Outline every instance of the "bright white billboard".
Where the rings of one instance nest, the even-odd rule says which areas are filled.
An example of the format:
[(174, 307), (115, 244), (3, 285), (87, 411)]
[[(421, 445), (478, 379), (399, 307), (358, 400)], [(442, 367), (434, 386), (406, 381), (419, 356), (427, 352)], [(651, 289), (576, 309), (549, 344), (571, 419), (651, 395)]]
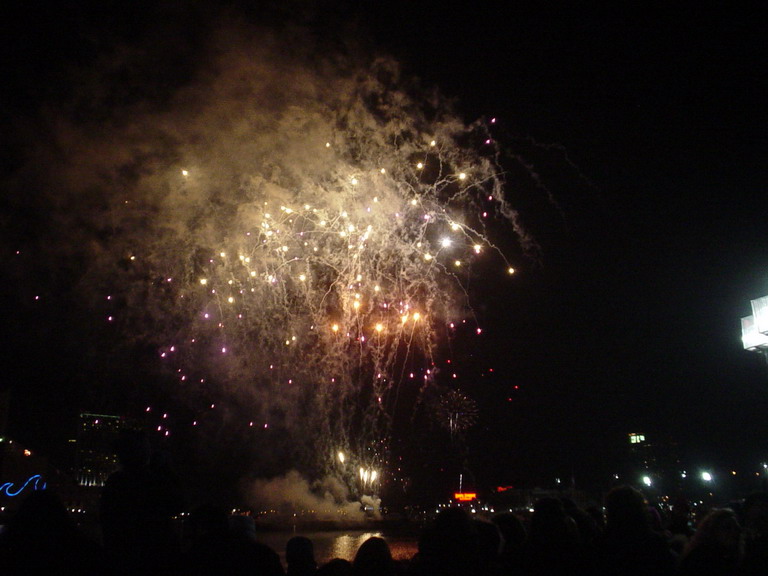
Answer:
[(759, 330), (754, 316), (748, 316), (741, 319), (742, 334), (742, 338), (744, 349), (749, 350), (768, 349), (768, 335), (762, 334)]

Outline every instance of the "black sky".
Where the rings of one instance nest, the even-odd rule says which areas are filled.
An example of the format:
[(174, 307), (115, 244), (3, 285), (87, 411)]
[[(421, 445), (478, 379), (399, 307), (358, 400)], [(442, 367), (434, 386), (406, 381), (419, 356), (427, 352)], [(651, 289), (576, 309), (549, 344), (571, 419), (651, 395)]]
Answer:
[(764, 26), (751, 6), (728, 7), (711, 3), (655, 9), (619, 5), (597, 11), (580, 5), (547, 7), (511, 3), (502, 7), (482, 2), (455, 9), (421, 5), (397, 12), (380, 5), (377, 40), (391, 48), (421, 76), (458, 95), (468, 114), (500, 117), (512, 150), (526, 157), (557, 200), (557, 212), (533, 203), (528, 214), (542, 245), (542, 268), (529, 271), (518, 293), (503, 295), (514, 300), (495, 330), (501, 333), (501, 347), (494, 350), (505, 377), (522, 386), (506, 414), (511, 449), (502, 456), (514, 471), (552, 461), (551, 473), (564, 475), (570, 465), (587, 475), (591, 465), (614, 458), (630, 431), (643, 431), (658, 442), (675, 442), (690, 464), (752, 467), (766, 451), (764, 418), (768, 375), (758, 359), (741, 349), (738, 317), (750, 314), (748, 302), (768, 290), (768, 227), (765, 222), (768, 77), (764, 65)]
[[(711, 4), (653, 10), (615, 5), (607, 10), (486, 3), (387, 2), (364, 6), (351, 2), (295, 3), (272, 9), (241, 4), (237, 10), (258, 21), (281, 22), (289, 12), (332, 42), (352, 29), (401, 61), (405, 71), (457, 98), (465, 118), (498, 117), (497, 139), (508, 154), (522, 156), (544, 184), (538, 190), (526, 179), (511, 181), (510, 194), (518, 194), (523, 215), (542, 248), (539, 262), (521, 263), (518, 283), (475, 304), (488, 319), (489, 348), (474, 353), (496, 371), (476, 393), (487, 418), (473, 433), (474, 464), (492, 482), (537, 482), (571, 469), (587, 478), (600, 461), (611, 459), (630, 431), (677, 442), (689, 457), (709, 465), (750, 466), (768, 457), (765, 416), (768, 405), (768, 372), (756, 357), (741, 350), (739, 318), (749, 313), (749, 300), (768, 293), (768, 227), (765, 223), (768, 77), (763, 59), (764, 25), (751, 7), (728, 8)], [(114, 3), (81, 3), (51, 11), (43, 4), (26, 4), (3, 23), (2, 60), (4, 83), (0, 102), (3, 126), (70, 89), (71, 71), (119, 42), (132, 43), (166, 28), (180, 61), (161, 63), (177, 72), (168, 82), (184, 82), (184, 60), (194, 55), (198, 38), (205, 35), (205, 15), (222, 7), (190, 1), (188, 11), (136, 4), (131, 8)], [(3, 272), (3, 296), (8, 319), (2, 333), (6, 351), (30, 361), (29, 349), (50, 338), (13, 323), (27, 323), (15, 309), (20, 279)], [(55, 409), (50, 390), (38, 382), (19, 401), (22, 410)], [(34, 382), (49, 369), (9, 359), (10, 378)], [(15, 149), (4, 149), (3, 170), (15, 168)], [(3, 226), (13, 226), (17, 215), (4, 214)], [(78, 369), (60, 361), (50, 370)], [(33, 440), (46, 436), (27, 432)]]

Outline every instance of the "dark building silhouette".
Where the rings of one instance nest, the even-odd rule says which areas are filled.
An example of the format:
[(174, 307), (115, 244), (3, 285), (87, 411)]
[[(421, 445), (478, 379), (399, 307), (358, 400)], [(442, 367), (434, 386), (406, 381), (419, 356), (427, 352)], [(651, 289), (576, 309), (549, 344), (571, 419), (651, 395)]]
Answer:
[(627, 462), (628, 482), (646, 488), (652, 487), (660, 493), (673, 493), (680, 490), (686, 478), (685, 467), (681, 460), (678, 444), (671, 440), (654, 438), (652, 442), (644, 433), (629, 433), (628, 438)]
[(81, 413), (79, 417), (78, 429), (75, 441), (75, 476), (79, 485), (89, 487), (102, 487), (110, 474), (117, 470), (118, 466), (117, 457), (113, 449), (114, 442), (121, 430), (127, 428), (127, 423), (125, 419), (119, 416), (87, 413)]
[(631, 465), (638, 471), (655, 471), (657, 467), (657, 457), (654, 445), (647, 440), (645, 434), (637, 433), (630, 433), (628, 436), (630, 446), (629, 450), (630, 454)]

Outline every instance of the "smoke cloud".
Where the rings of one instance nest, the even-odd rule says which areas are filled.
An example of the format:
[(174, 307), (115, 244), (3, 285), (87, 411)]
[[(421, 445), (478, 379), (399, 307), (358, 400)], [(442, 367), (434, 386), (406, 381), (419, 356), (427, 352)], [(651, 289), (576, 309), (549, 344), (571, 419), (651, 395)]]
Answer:
[(259, 479), (245, 486), (246, 499), (255, 510), (266, 513), (264, 518), (279, 521), (342, 521), (346, 523), (362, 522), (372, 518), (378, 518), (379, 500), (369, 495), (363, 495), (359, 501), (354, 501), (346, 485), (337, 478), (328, 476), (314, 482), (310, 482), (294, 469), (285, 474), (269, 480)]

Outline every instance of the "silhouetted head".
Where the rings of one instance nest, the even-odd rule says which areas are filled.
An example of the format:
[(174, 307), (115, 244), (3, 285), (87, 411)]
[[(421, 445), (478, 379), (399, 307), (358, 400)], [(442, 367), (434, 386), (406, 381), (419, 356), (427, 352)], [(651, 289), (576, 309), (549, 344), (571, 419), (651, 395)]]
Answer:
[(453, 569), (458, 571), (471, 569), (479, 563), (479, 540), (476, 528), (466, 511), (460, 508), (449, 508), (440, 511), (433, 522), (423, 531), (419, 541), (419, 555), (422, 561)]
[(524, 543), (526, 536), (526, 531), (522, 522), (518, 516), (511, 512), (506, 512), (495, 515), (492, 520), (499, 530), (503, 538), (505, 551), (515, 550), (520, 548)]
[(546, 497), (538, 500), (534, 505), (534, 511), (531, 517), (529, 535), (532, 542), (539, 544), (562, 544), (575, 540), (577, 536), (575, 523), (566, 513), (562, 503), (558, 498)]
[(287, 543), (285, 555), (289, 575), (297, 574), (313, 573), (317, 566), (314, 554), (314, 547), (312, 541), (308, 538), (301, 536), (292, 537)]
[(482, 520), (475, 520), (474, 524), (478, 534), (479, 544), (479, 553), (482, 562), (491, 562), (498, 559), (501, 549), (502, 540), (499, 530), (496, 525), (490, 522)]
[(355, 556), (353, 563), (353, 573), (357, 576), (374, 576), (379, 575), (383, 576), (387, 575), (392, 576), (395, 572), (395, 568), (390, 549), (386, 541), (378, 537), (371, 537), (364, 542), (359, 548)]
[(764, 492), (756, 492), (747, 496), (742, 507), (742, 522), (745, 529), (751, 539), (768, 540), (768, 493)]
[(643, 494), (639, 490), (627, 485), (613, 488), (606, 496), (606, 528), (610, 530), (635, 531), (643, 531), (650, 530), (647, 503)]
[(689, 545), (689, 549), (705, 546), (714, 546), (735, 554), (739, 549), (741, 537), (741, 527), (738, 522), (735, 512), (730, 509), (724, 508), (713, 510), (701, 520)]
[(465, 510), (460, 508), (449, 508), (441, 510), (435, 519), (433, 526), (435, 537), (446, 543), (466, 546), (474, 542), (476, 547), (477, 535), (476, 529), (471, 519)]

